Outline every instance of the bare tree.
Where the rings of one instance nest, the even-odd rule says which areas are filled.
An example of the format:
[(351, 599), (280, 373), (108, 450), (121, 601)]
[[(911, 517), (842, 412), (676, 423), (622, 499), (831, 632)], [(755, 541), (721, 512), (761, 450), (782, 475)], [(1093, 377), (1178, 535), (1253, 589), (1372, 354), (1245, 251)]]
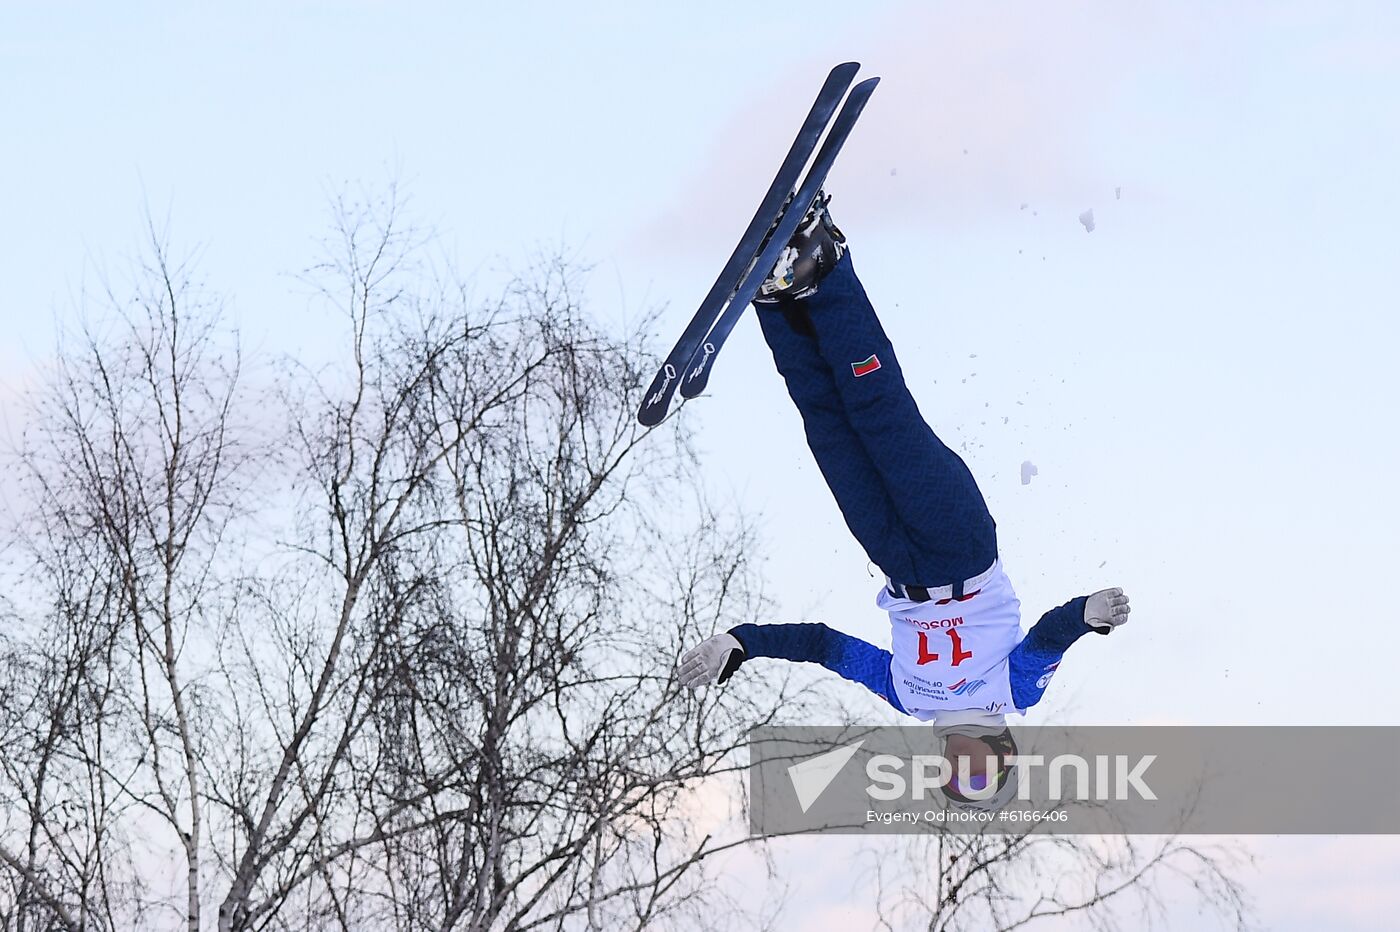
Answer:
[(17, 585), (35, 597), (35, 611), (16, 626), (27, 636), (6, 657), (19, 676), (0, 713), (7, 740), (6, 775), (10, 790), (24, 809), (22, 853), (7, 847), (4, 860), (22, 879), (14, 899), (17, 918), (35, 901), (47, 905), (64, 927), (81, 928), (113, 924), (119, 899), (126, 915), (140, 915), (139, 873), (116, 872), (120, 857), (139, 856), (140, 844), (126, 834), (132, 823), (159, 824), (179, 848), (184, 874), (182, 911), (191, 929), (199, 928), (203, 820), (201, 759), (205, 741), (189, 639), (200, 636), (215, 586), (220, 539), (235, 512), (237, 443), (227, 432), (238, 361), (213, 347), (211, 308), (182, 305), (193, 287), (186, 268), (173, 267), (159, 249), (138, 275), (141, 286), (123, 306), (105, 343), (92, 330), (58, 359), (49, 393), (37, 396), (22, 458), (22, 488), (29, 508), (20, 526), (31, 559)]
[(1240, 848), (1227, 842), (1194, 840), (1181, 836), (1099, 836), (1057, 835), (1030, 829), (1020, 834), (938, 832), (899, 839), (895, 845), (865, 852), (865, 860), (882, 929), (951, 932), (958, 930), (1011, 930), (1046, 924), (1051, 920), (1071, 920), (1075, 927), (1101, 929), (1148, 928), (1165, 914), (1168, 903), (1178, 908), (1188, 902), (1232, 928), (1249, 928), (1249, 906), (1237, 873), (1246, 857)]
[(566, 262), (542, 262), (486, 307), (425, 274), (394, 206), (339, 204), (332, 252), (313, 274), (346, 323), (346, 361), (312, 373), (289, 365), (277, 392), (245, 384), (234, 339), (220, 327), (218, 307), (157, 237), (130, 297), (109, 291), (106, 311), (63, 348), (47, 388), (35, 397), (23, 443), (15, 540), (22, 544), (0, 720), (7, 818), (0, 830), (0, 907), (15, 928), (430, 928), (641, 927), (699, 906), (701, 862), (720, 842), (690, 836), (676, 808), (695, 779), (732, 767), (743, 716), (771, 714), (784, 696), (708, 702), (678, 696), (671, 669), (681, 644), (754, 616), (760, 604), (746, 528), (705, 507), (684, 436), (672, 426), (643, 437), (632, 416), (649, 362), (637, 331), (614, 337), (582, 313)]
[[(632, 418), (648, 363), (634, 341), (609, 339), (580, 312), (565, 264), (539, 266), (482, 314), (463, 302), (460, 287), (412, 296), (399, 283), (408, 235), (392, 211), (363, 213), (342, 204), (334, 259), (319, 270), (340, 287), (325, 289), (351, 324), (353, 364), (332, 389), (294, 408), (293, 421), (299, 462), (293, 494), (305, 503), (290, 577), (256, 588), (263, 612), (284, 640), (274, 665), (315, 643), (319, 665), (281, 677), (281, 688), (246, 637), (230, 663), (232, 681), (256, 680), (258, 717), (281, 725), (259, 772), (265, 781), (251, 799), (225, 797), (240, 851), (220, 914), (225, 928), (249, 928), (315, 888), (319, 923), (427, 928), (528, 929), (579, 916), (598, 927), (640, 926), (683, 897), (675, 882), (705, 854), (705, 843), (684, 844), (670, 805), (687, 782), (708, 771), (742, 731), (720, 715), (698, 730), (671, 677), (678, 647), (700, 630), (752, 616), (756, 608), (747, 544), (711, 520), (682, 547), (654, 510), (658, 501), (690, 486), (683, 449), (639, 432)], [(287, 600), (315, 572), (324, 598)], [(661, 543), (673, 544), (670, 565), (654, 557)]]

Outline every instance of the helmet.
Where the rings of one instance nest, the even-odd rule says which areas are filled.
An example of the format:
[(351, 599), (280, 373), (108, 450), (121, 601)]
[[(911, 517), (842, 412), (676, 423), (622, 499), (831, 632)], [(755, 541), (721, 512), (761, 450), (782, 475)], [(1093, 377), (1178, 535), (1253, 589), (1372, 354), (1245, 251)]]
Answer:
[(990, 729), (983, 726), (955, 725), (938, 731), (943, 735), (958, 734), (978, 738), (990, 747), (996, 758), (996, 769), (994, 773), (973, 776), (966, 784), (960, 784), (957, 766), (952, 767), (954, 772), (942, 789), (952, 808), (964, 811), (994, 812), (1003, 808), (1015, 799), (1018, 783), (1016, 766), (1008, 762), (1007, 758), (1017, 754), (1017, 747), (1009, 728), (1004, 727), (998, 732), (987, 733)]

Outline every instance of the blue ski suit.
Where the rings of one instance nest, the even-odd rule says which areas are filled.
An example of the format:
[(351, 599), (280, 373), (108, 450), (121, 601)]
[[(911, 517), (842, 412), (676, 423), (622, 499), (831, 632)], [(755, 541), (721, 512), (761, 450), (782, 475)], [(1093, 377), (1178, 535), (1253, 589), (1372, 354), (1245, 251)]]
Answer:
[[(758, 318), (778, 369), (803, 420), (808, 444), (850, 530), (890, 582), (886, 596), (926, 601), (933, 589), (962, 601), (965, 582), (984, 575), (998, 559), (996, 525), (968, 467), (927, 425), (907, 388), (895, 353), (857, 276), (848, 250), (810, 298), (758, 306)], [(906, 708), (896, 687), (891, 652), (821, 624), (740, 625), (731, 630), (749, 658), (766, 657), (819, 664), (875, 692), (900, 712), (932, 717)], [(1020, 711), (1038, 702), (1069, 645), (1093, 629), (1083, 622), (1085, 595), (1047, 612), (1005, 657), (1013, 706)]]

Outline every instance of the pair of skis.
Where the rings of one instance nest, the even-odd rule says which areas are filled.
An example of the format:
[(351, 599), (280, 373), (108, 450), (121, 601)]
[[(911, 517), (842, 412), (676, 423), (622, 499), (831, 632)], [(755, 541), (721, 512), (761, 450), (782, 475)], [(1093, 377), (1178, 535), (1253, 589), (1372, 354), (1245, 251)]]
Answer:
[[(878, 76), (858, 83), (846, 97), (860, 64), (848, 61), (832, 69), (764, 198), (731, 256), (647, 390), (638, 413), (639, 422), (649, 427), (661, 422), (677, 389), (683, 398), (692, 398), (706, 387), (715, 358), (740, 317), (773, 267), (816, 197), (841, 148), (879, 80)], [(810, 158), (813, 163), (799, 186), (798, 178)], [(831, 128), (823, 142), (822, 135), (830, 123)], [(844, 96), (846, 101), (835, 114)]]

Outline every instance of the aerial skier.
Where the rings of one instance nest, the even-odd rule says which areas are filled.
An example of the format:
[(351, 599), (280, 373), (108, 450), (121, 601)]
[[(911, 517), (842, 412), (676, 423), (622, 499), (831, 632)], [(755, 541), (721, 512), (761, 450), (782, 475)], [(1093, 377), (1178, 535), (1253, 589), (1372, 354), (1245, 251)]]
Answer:
[(1020, 626), (1020, 604), (998, 556), (995, 524), (968, 466), (927, 426), (907, 388), (896, 356), (856, 275), (844, 238), (829, 216), (827, 195), (819, 194), (755, 299), (764, 336), (803, 420), (808, 444), (850, 530), (887, 579), (875, 602), (888, 613), (893, 632), (889, 651), (821, 624), (743, 624), (710, 638), (683, 654), (677, 675), (690, 688), (726, 682), (742, 664), (757, 657), (816, 663), (871, 690), (899, 712), (933, 724), (944, 739), (946, 757), (971, 760), (962, 772), (972, 785), (961, 786), (956, 776), (943, 791), (953, 802), (1002, 806), (1014, 791), (1014, 770), (1005, 759), (1016, 752), (1004, 715), (1022, 712), (1039, 701), (1070, 645), (1089, 632), (1108, 634), (1129, 619), (1128, 597), (1115, 587), (1075, 598), (1043, 615), (1027, 633)]

